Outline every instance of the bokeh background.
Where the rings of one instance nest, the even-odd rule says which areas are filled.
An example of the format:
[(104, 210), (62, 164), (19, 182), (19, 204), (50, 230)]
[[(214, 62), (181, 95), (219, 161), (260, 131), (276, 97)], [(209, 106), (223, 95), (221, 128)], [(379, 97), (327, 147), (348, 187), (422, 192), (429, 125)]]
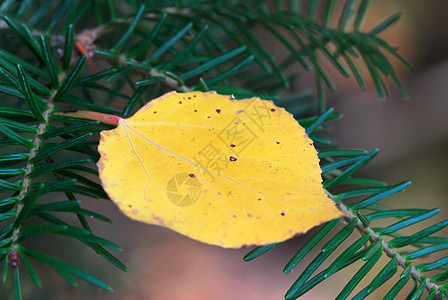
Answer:
[[(405, 192), (387, 199), (387, 205), (393, 207), (442, 208), (439, 219), (446, 218), (448, 209), (448, 158), (448, 31), (448, 3), (443, 0), (422, 1), (418, 0), (374, 0), (365, 27), (371, 27), (397, 11), (403, 12), (401, 20), (381, 35), (389, 42), (399, 47), (401, 52), (415, 67), (414, 72), (408, 72), (397, 63), (400, 76), (409, 92), (410, 100), (403, 99), (391, 84), (391, 98), (386, 101), (379, 101), (372, 86), (365, 92), (360, 92), (353, 80), (341, 79), (335, 71), (330, 74), (338, 88), (338, 93), (328, 93), (329, 104), (344, 115), (343, 119), (334, 122), (329, 126), (327, 133), (339, 147), (371, 150), (380, 147), (380, 154), (360, 174), (394, 184), (407, 180), (414, 182)], [(85, 207), (101, 212), (115, 221), (112, 225), (93, 220), (92, 225), (96, 233), (118, 243), (125, 250), (117, 255), (130, 269), (126, 274), (115, 268), (87, 248), (63, 238), (51, 238), (40, 245), (39, 251), (50, 252), (55, 248), (59, 249), (56, 256), (98, 276), (114, 288), (114, 292), (107, 292), (80, 281), (78, 288), (73, 288), (52, 269), (36, 264), (44, 286), (38, 290), (27, 277), (23, 283), (24, 299), (123, 299), (129, 300), (152, 299), (156, 300), (173, 299), (191, 300), (204, 299), (282, 299), (286, 291), (303, 269), (300, 265), (294, 273), (284, 275), (281, 270), (291, 256), (309, 239), (309, 235), (301, 236), (287, 242), (252, 262), (246, 263), (241, 259), (251, 249), (227, 250), (195, 242), (169, 230), (132, 221), (121, 214), (112, 202), (88, 199), (82, 199)], [(360, 265), (356, 266), (334, 276), (300, 299), (333, 299)], [(312, 74), (304, 74), (294, 91), (312, 88), (307, 77)], [(381, 291), (368, 299), (382, 299)], [(7, 291), (7, 284), (3, 284), (0, 293)], [(382, 289), (388, 291), (393, 280)], [(441, 231), (439, 235), (447, 236), (447, 231)], [(363, 283), (367, 283), (372, 278), (366, 278)]]

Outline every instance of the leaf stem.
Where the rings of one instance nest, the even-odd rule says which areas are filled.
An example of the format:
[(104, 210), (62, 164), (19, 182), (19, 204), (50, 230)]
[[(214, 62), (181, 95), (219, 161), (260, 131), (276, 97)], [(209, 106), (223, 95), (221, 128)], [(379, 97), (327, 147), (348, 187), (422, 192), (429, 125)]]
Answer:
[(118, 125), (120, 120), (122, 119), (121, 117), (114, 115), (96, 112), (90, 111), (78, 111), (74, 112), (57, 112), (52, 114), (55, 115), (61, 115), (71, 117), (93, 120), (95, 121), (99, 121), (103, 123), (114, 125)]

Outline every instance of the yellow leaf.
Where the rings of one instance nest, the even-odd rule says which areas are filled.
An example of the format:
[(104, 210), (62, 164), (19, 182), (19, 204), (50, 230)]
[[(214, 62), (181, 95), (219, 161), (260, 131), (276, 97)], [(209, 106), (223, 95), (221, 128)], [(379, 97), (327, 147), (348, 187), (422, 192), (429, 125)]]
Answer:
[(116, 129), (102, 132), (99, 148), (101, 158), (98, 164), (101, 180), (104, 188), (110, 197), (128, 217), (147, 223), (163, 226), (202, 242), (225, 247), (240, 247), (244, 245), (260, 245), (283, 241), (299, 234), (304, 233), (313, 227), (342, 215), (325, 193), (321, 183), (321, 172), (316, 150), (304, 130), (291, 115), (271, 102), (255, 98), (235, 101), (232, 97), (210, 93), (195, 92), (181, 94), (172, 92), (150, 102), (129, 119), (121, 119)]

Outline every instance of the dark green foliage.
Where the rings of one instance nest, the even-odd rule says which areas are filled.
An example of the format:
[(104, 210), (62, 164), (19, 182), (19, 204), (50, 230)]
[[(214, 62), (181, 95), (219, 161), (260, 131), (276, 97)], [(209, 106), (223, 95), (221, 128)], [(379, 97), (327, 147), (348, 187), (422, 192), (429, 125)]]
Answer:
[[(397, 13), (368, 31), (362, 25), (370, 4), (369, 0), (345, 0), (341, 13), (336, 13), (335, 0), (281, 1), (130, 1), (33, 1), (6, 0), (0, 4), (1, 29), (0, 34), (0, 90), (2, 101), (0, 108), (0, 260), (4, 267), (3, 278), (12, 275), (15, 299), (22, 299), (20, 277), (27, 272), (37, 287), (41, 285), (33, 259), (48, 263), (75, 287), (74, 276), (107, 290), (109, 286), (90, 274), (47, 254), (34, 250), (28, 239), (46, 234), (55, 234), (80, 241), (120, 269), (126, 271), (126, 266), (105, 248), (120, 251), (119, 246), (95, 234), (86, 216), (109, 222), (106, 216), (82, 208), (77, 195), (108, 199), (106, 193), (94, 178), (98, 176), (94, 163), (100, 158), (96, 150), (98, 132), (112, 126), (55, 114), (67, 110), (87, 110), (124, 116), (129, 116), (148, 101), (173, 89), (181, 92), (213, 90), (240, 98), (258, 96), (274, 100), (293, 114), (319, 148), (325, 188), (343, 187), (330, 196), (347, 215), (343, 226), (338, 219), (327, 223), (288, 262), (283, 271), (289, 273), (317, 248), (321, 251), (304, 270), (286, 294), (287, 299), (297, 298), (339, 271), (357, 262), (363, 263), (341, 290), (336, 299), (347, 299), (385, 253), (389, 260), (373, 281), (362, 289), (354, 298), (366, 297), (389, 279), (396, 282), (386, 297), (392, 299), (412, 278), (415, 284), (408, 299), (420, 299), (428, 289), (431, 298), (446, 293), (445, 286), (432, 284), (447, 281), (447, 257), (417, 266), (413, 260), (447, 249), (448, 239), (431, 236), (448, 224), (444, 221), (408, 236), (399, 231), (438, 214), (438, 209), (389, 209), (383, 206), (387, 197), (403, 190), (410, 182), (389, 186), (383, 182), (354, 175), (379, 152), (334, 148), (328, 139), (316, 133), (325, 127), (325, 123), (342, 117), (324, 104), (326, 89), (336, 90), (322, 62), (325, 58), (343, 77), (353, 77), (363, 91), (366, 79), (359, 70), (360, 63), (366, 66), (380, 98), (387, 98), (386, 78), (391, 78), (402, 94), (406, 94), (387, 55), (410, 67), (394, 48), (377, 36), (400, 18)], [(285, 95), (302, 71), (314, 73), (317, 97), (307, 94)], [(251, 260), (277, 246), (273, 244), (255, 248), (243, 259)], [(272, 54), (273, 47), (286, 49), (288, 55), (280, 59)], [(54, 212), (76, 215), (78, 221), (70, 223)], [(418, 272), (437, 271), (436, 275), (428, 280)], [(391, 226), (376, 227), (385, 219), (396, 219)], [(402, 269), (399, 280), (391, 276)], [(336, 257), (332, 255), (337, 248), (342, 252)], [(15, 265), (17, 255), (21, 262)], [(351, 199), (347, 206), (342, 202)]]

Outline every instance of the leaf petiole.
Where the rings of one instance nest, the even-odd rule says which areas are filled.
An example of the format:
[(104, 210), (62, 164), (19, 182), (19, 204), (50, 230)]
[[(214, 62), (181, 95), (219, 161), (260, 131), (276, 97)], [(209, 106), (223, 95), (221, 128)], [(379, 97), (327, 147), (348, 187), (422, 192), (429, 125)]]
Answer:
[(114, 115), (96, 112), (90, 111), (77, 111), (75, 112), (57, 112), (52, 114), (57, 115), (61, 115), (65, 116), (92, 120), (99, 121), (103, 123), (114, 125), (118, 125), (119, 122), (122, 118), (118, 116)]

